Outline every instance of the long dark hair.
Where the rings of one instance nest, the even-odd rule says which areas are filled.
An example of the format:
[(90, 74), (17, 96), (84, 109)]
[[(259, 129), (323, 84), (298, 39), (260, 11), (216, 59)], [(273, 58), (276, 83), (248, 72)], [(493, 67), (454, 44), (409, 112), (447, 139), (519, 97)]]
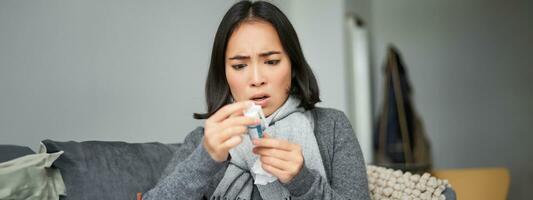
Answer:
[(297, 97), (301, 100), (300, 106), (308, 110), (313, 108), (316, 103), (320, 102), (318, 85), (315, 77), (310, 67), (304, 57), (296, 32), (286, 16), (275, 6), (270, 3), (262, 1), (251, 2), (249, 1), (240, 1), (232, 6), (224, 16), (219, 26), (215, 36), (211, 57), (210, 65), (205, 86), (205, 90), (207, 109), (207, 113), (200, 114), (195, 112), (193, 117), (197, 119), (207, 119), (218, 110), (225, 105), (231, 103), (231, 92), (225, 74), (225, 55), (228, 41), (235, 28), (244, 22), (252, 20), (260, 20), (268, 22), (275, 28), (284, 49), (291, 61), (292, 74), (291, 87), (289, 93)]

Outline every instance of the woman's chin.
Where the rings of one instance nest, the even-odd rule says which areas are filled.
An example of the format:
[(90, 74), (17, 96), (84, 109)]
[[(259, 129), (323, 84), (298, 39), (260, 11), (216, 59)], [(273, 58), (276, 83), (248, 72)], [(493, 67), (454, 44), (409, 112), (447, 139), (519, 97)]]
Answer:
[(273, 112), (272, 110), (267, 107), (263, 108), (262, 107), (263, 112), (265, 116), (265, 117), (269, 117)]
[(278, 109), (280, 109), (278, 108), (282, 106), (279, 106), (275, 107), (271, 105), (269, 105), (267, 106), (262, 108), (263, 112), (266, 117), (268, 117), (272, 114)]

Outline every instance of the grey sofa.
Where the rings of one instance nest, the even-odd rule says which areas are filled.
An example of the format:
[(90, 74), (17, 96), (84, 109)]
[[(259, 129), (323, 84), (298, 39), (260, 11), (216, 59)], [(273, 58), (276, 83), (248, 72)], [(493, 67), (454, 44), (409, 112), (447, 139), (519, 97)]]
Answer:
[[(172, 156), (174, 151), (179, 148), (180, 144), (144, 143), (106, 142), (102, 141), (70, 142), (61, 142), (49, 140), (43, 140), (48, 152), (51, 153), (63, 150), (65, 152), (54, 162), (53, 166), (59, 169), (62, 175), (67, 191), (67, 196), (60, 199), (79, 200), (89, 200), (102, 199), (117, 200), (126, 199), (130, 200), (135, 199), (138, 192), (145, 192), (151, 188), (156, 184)], [(22, 156), (34, 153), (30, 148), (21, 146), (11, 145), (0, 145), (0, 162), (2, 162)], [(446, 199), (455, 199), (455, 193), (450, 188), (445, 191)]]
[[(96, 141), (78, 142), (60, 142), (49, 140), (43, 141), (49, 153), (56, 152), (62, 150), (65, 152), (54, 162), (53, 166), (59, 169), (62, 175), (67, 191), (67, 196), (62, 196), (61, 199), (80, 200), (111, 199), (109, 200), (136, 199), (137, 192), (145, 192), (154, 186), (157, 182), (174, 152), (181, 144), (141, 143), (109, 142)], [(0, 162), (7, 161), (22, 156), (34, 153), (30, 148), (21, 146), (11, 145), (0, 145)]]

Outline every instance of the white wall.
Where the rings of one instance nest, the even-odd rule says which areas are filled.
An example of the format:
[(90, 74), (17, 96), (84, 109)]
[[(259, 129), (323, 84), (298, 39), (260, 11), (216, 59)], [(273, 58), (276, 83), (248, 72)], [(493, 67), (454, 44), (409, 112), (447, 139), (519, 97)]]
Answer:
[(533, 185), (533, 159), (530, 146), (533, 139), (533, 90), (531, 86), (533, 82), (533, 66), (530, 61), (533, 50), (533, 27), (530, 22), (533, 17), (533, 3), (529, 1), (484, 1), (480, 0), (466, 1), (455, 0), (451, 1), (375, 0), (371, 4), (374, 36), (375, 87), (378, 97), (377, 106), (381, 106), (383, 79), (382, 70), (387, 44), (394, 43), (403, 55), (414, 90), (415, 105), (425, 123), (427, 132), (432, 143), (435, 167), (442, 168), (502, 166), (511, 169), (511, 187), (509, 199), (528, 199)]
[(48, 138), (56, 140), (114, 140), (138, 142), (154, 141), (171, 142), (181, 141), (188, 132), (202, 123), (192, 119), (192, 113), (204, 111), (204, 85), (214, 34), (223, 15), (231, 5), (232, 1), (39, 1), (23, 1), (9, 0), (0, 2), (0, 143), (26, 145), (34, 148), (40, 140)]
[[(50, 2), (9, 0), (0, 2), (0, 144), (19, 144), (35, 148), (40, 140), (46, 139), (83, 141), (88, 140), (112, 140), (134, 142), (158, 141), (163, 142), (180, 142), (193, 128), (203, 123), (192, 118), (192, 113), (204, 111), (204, 84), (209, 62), (213, 38), (222, 16), (235, 1), (100, 1), (54, 1)], [(343, 75), (344, 61), (342, 50), (342, 30), (343, 2), (339, 0), (329, 1), (286, 1), (272, 0), (287, 14), (299, 34), (305, 54), (319, 81), (323, 101), (320, 105), (346, 110), (344, 79), (338, 77)], [(324, 24), (316, 24), (318, 19)]]
[(326, 1), (318, 0), (294, 0), (290, 2), (289, 17), (298, 34), (304, 54), (314, 73), (318, 81), (320, 91), (320, 95), (323, 102), (318, 104), (318, 106), (335, 108), (347, 112), (347, 104), (345, 68), (344, 39), (344, 14), (345, 2), (342, 0), (330, 0)]

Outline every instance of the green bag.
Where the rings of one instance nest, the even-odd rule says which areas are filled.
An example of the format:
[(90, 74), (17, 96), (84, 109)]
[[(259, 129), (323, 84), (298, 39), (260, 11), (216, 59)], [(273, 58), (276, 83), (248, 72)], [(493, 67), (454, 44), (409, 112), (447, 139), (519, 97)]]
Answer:
[(22, 199), (33, 200), (58, 200), (60, 195), (65, 195), (65, 186), (61, 175), (58, 169), (51, 168), (52, 163), (64, 152), (60, 151), (55, 153), (46, 153), (46, 147), (41, 143), (38, 153), (17, 158), (6, 162), (0, 163), (0, 199), (5, 200), (3, 199), (9, 200), (14, 199), (18, 200)]

